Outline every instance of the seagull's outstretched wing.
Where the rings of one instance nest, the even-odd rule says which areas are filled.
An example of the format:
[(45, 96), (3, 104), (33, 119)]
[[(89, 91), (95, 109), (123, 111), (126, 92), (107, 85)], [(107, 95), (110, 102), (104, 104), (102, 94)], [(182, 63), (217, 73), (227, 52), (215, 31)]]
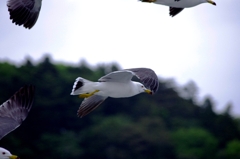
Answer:
[(19, 26), (23, 25), (26, 28), (31, 29), (35, 24), (38, 18), (40, 12), (42, 0), (8, 0), (7, 4), (9, 13), (10, 15), (10, 19), (12, 19), (12, 22)]
[(79, 108), (77, 114), (80, 117), (82, 117), (88, 114), (99, 106), (107, 97), (96, 95), (94, 95), (90, 97), (84, 99)]
[(143, 83), (147, 89), (148, 87), (154, 94), (158, 89), (159, 85), (159, 81), (157, 76), (155, 72), (152, 70), (148, 68), (133, 68), (131, 69), (125, 69), (132, 72), (133, 72), (134, 75), (140, 79), (141, 83)]
[(27, 116), (31, 108), (33, 103), (33, 99), (35, 91), (35, 87), (31, 85), (22, 87), (19, 91), (18, 91), (9, 99), (1, 105), (0, 106), (0, 139), (15, 129), (19, 126), (20, 126)]

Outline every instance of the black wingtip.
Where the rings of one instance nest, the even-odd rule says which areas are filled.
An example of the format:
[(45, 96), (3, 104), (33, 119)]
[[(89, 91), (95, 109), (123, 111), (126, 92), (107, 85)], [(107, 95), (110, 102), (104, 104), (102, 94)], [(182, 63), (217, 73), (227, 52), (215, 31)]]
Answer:
[(82, 80), (78, 80), (76, 83), (74, 90), (74, 91), (80, 88), (84, 85)]
[(173, 17), (180, 13), (184, 8), (181, 8), (169, 7), (169, 14), (172, 18)]
[(27, 29), (31, 29), (36, 23), (38, 19), (40, 13), (41, 7), (41, 3), (40, 6), (37, 8), (35, 8), (35, 2), (33, 1), (31, 1), (27, 4), (22, 4), (22, 2), (18, 2), (14, 0), (9, 0), (7, 4), (8, 9), (10, 17), (10, 18), (15, 25), (23, 26), (23, 27)]
[(152, 0), (138, 0), (142, 2), (146, 2), (151, 3), (155, 1)]

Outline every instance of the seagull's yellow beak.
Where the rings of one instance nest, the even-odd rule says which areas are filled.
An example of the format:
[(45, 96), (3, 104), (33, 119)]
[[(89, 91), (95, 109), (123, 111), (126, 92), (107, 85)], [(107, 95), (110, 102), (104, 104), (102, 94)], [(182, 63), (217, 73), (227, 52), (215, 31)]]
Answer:
[(151, 90), (147, 89), (146, 88), (145, 92), (152, 95), (153, 94)]
[(19, 159), (18, 156), (14, 155), (9, 156), (10, 159)]
[(215, 2), (211, 0), (207, 0), (207, 2), (213, 5), (217, 5), (216, 4)]

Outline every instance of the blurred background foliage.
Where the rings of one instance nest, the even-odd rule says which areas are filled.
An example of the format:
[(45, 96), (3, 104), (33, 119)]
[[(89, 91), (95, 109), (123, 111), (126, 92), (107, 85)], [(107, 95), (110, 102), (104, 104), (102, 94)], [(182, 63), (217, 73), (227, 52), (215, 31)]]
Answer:
[(32, 84), (36, 85), (35, 102), (27, 118), (19, 128), (9, 134), (0, 141), (0, 146), (7, 148), (14, 154), (19, 155), (22, 159), (26, 158), (43, 159), (64, 159), (68, 158), (101, 159), (130, 159), (134, 158), (145, 159), (240, 159), (240, 120), (231, 116), (229, 113), (232, 106), (231, 104), (226, 105), (226, 111), (219, 113), (214, 113), (214, 106), (212, 97), (206, 97), (202, 104), (196, 103), (197, 93), (197, 87), (192, 80), (184, 86), (177, 86), (172, 79), (167, 80), (159, 79), (160, 86), (158, 92), (152, 96), (146, 94), (142, 94), (129, 98), (115, 99), (109, 98), (98, 108), (87, 116), (82, 118), (78, 118), (76, 113), (81, 101), (77, 96), (70, 96), (71, 89), (76, 78), (80, 76), (90, 80), (96, 80), (107, 73), (120, 69), (117, 64), (105, 64), (99, 65), (94, 68), (90, 67), (83, 61), (77, 66), (55, 63), (51, 63), (51, 57), (47, 56), (40, 62), (34, 65), (29, 58), (20, 66), (4, 62), (0, 62), (0, 81), (1, 93), (0, 100), (2, 103), (8, 99), (16, 91), (25, 84)]

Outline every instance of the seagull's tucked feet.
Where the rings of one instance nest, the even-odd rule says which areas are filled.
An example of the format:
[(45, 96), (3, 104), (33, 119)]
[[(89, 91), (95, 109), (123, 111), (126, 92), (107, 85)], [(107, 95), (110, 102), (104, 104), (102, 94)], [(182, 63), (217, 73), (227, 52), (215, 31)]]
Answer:
[(80, 93), (79, 98), (87, 98), (93, 95), (98, 92), (100, 91), (98, 90), (96, 90), (90, 93), (81, 94)]

